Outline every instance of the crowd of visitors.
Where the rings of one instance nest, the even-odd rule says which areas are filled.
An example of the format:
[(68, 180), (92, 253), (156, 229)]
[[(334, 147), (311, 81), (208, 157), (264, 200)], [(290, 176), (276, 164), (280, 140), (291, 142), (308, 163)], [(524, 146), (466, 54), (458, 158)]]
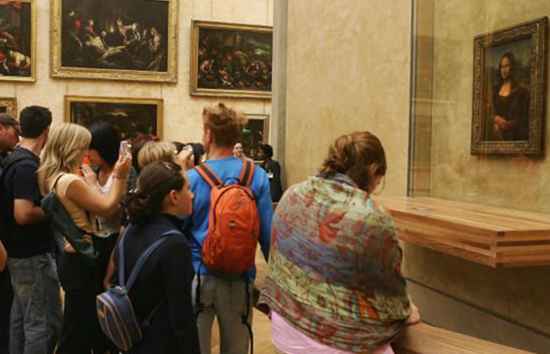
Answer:
[(318, 174), (282, 193), (280, 164), (273, 159), (273, 147), (261, 145), (263, 161), (252, 161), (242, 154), (241, 133), (247, 119), (239, 112), (221, 103), (202, 110), (203, 144), (153, 141), (131, 147), (109, 123), (99, 123), (86, 127), (70, 123), (52, 123), (52, 114), (46, 107), (32, 106), (23, 109), (18, 120), (0, 113), (0, 353), (19, 354), (193, 353), (210, 354), (214, 318), (219, 326), (220, 354), (244, 354), (253, 348), (252, 314), (255, 303), (255, 259), (257, 243), (270, 269), (257, 306), (272, 319), (272, 341), (280, 353), (392, 353), (390, 343), (405, 325), (419, 321), (418, 311), (410, 299), (400, 269), (402, 256), (390, 215), (385, 214), (371, 198), (387, 171), (384, 150), (376, 135), (363, 131), (337, 138)]

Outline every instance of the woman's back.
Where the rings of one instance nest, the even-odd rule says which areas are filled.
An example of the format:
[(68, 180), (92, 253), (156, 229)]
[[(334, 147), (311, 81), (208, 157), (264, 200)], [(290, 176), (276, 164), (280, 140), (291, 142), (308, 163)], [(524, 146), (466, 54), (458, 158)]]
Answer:
[[(186, 239), (183, 235), (167, 235), (168, 239), (149, 257), (129, 294), (135, 309), (137, 317), (142, 321), (152, 315), (151, 326), (144, 330), (144, 341), (134, 348), (130, 353), (194, 353), (198, 348), (196, 324), (190, 298), (191, 294), (190, 287), (194, 274), (191, 264), (191, 253)], [(131, 225), (126, 233), (124, 245), (125, 253), (125, 272), (127, 280), (140, 255), (166, 232), (178, 230), (179, 220), (172, 216), (160, 215), (145, 225), (136, 226)], [(118, 264), (118, 248), (116, 254), (116, 264)]]
[(289, 190), (279, 204), (273, 222), (272, 230), (273, 244), (270, 257), (271, 275), (267, 278), (263, 299), (272, 309), (308, 336), (333, 347), (348, 351), (359, 352), (375, 348), (388, 341), (402, 328), (410, 312), (405, 280), (400, 273), (401, 253), (391, 218), (376, 208), (365, 192), (360, 189), (345, 175), (338, 175), (334, 178), (313, 177)]

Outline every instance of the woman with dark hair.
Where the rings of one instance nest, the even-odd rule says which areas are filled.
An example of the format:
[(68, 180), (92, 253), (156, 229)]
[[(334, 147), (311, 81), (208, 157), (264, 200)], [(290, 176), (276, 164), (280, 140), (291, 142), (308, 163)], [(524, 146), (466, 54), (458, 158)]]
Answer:
[(272, 325), (272, 339), (275, 346), (282, 353), (304, 353), (333, 354), (356, 353), (393, 353), (389, 343), (409, 321), (418, 321), (418, 315), (408, 296), (405, 280), (400, 271), (402, 254), (391, 217), (377, 207), (371, 197), (386, 173), (385, 152), (378, 138), (369, 132), (356, 132), (338, 138), (331, 147), (318, 175), (289, 188), (280, 201), (274, 216), (272, 226), (272, 243), (269, 261), (270, 270), (260, 300), (260, 307), (267, 305), (271, 311)]
[(261, 166), (266, 172), (269, 178), (270, 184), (270, 189), (272, 200), (275, 203), (279, 201), (282, 195), (281, 170), (280, 164), (276, 161), (272, 159), (273, 157), (273, 148), (268, 144), (264, 144), (260, 145), (263, 161)]
[[(135, 354), (146, 353), (171, 354), (175, 353), (188, 354), (200, 354), (197, 330), (191, 299), (191, 286), (194, 273), (191, 261), (191, 249), (185, 236), (171, 235), (147, 260), (129, 294), (138, 318), (142, 321), (150, 317), (150, 325), (144, 329), (143, 340), (128, 353)], [(166, 232), (180, 229), (181, 218), (191, 214), (193, 197), (183, 170), (180, 166), (172, 162), (157, 161), (145, 166), (139, 176), (135, 193), (129, 196), (126, 201), (130, 223), (124, 237), (125, 274), (130, 274), (140, 255)], [(118, 266), (118, 246), (115, 250), (115, 262)]]
[(492, 105), (493, 129), (493, 136), (494, 140), (528, 140), (529, 122), (528, 118), (529, 96), (528, 90), (521, 86), (516, 79), (515, 74), (517, 70), (517, 64), (514, 56), (511, 52), (507, 52), (500, 57), (498, 71), (499, 77), (498, 84), (493, 88)]

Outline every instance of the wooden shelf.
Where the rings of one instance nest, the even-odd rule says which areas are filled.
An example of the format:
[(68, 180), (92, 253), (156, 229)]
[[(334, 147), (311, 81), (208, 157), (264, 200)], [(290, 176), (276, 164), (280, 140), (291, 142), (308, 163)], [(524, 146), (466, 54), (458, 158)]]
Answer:
[(425, 197), (413, 198), (409, 197), (381, 198), (376, 199), (394, 218), (399, 237), (402, 241), (431, 249), (492, 267), (524, 267), (550, 264), (550, 215), (485, 206), (477, 204), (452, 201)]

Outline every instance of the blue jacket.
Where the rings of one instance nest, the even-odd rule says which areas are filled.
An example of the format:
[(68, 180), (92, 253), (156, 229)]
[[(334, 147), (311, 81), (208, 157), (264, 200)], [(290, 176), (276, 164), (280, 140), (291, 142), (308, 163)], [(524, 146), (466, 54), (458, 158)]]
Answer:
[[(201, 266), (202, 262), (201, 251), (202, 244), (206, 236), (208, 228), (208, 218), (210, 206), (210, 193), (211, 189), (207, 182), (194, 169), (186, 172), (190, 183), (190, 188), (194, 195), (193, 206), (193, 210), (191, 218), (191, 231), (194, 240), (192, 250), (192, 259), (194, 268), (196, 273), (203, 275), (208, 273), (204, 265)], [(260, 247), (267, 262), (269, 254), (271, 226), (273, 213), (269, 179), (263, 168), (256, 166), (253, 178), (251, 185), (251, 189), (256, 199), (260, 220)], [(226, 184), (230, 184), (237, 183), (239, 178), (242, 166), (242, 161), (234, 157), (229, 157), (218, 160), (210, 160), (206, 161), (209, 168)], [(248, 271), (248, 275), (251, 279), (255, 278), (255, 266)]]

